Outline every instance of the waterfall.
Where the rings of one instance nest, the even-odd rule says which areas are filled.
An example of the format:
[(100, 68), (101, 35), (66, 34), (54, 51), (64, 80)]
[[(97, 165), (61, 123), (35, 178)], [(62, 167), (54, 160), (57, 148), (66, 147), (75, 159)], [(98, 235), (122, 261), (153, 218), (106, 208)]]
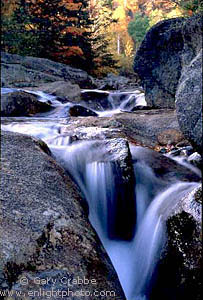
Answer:
[[(81, 93), (85, 99), (85, 93), (89, 93), (94, 92), (94, 95), (98, 95), (98, 96), (103, 94), (106, 98), (106, 102), (110, 108), (107, 110), (105, 109), (101, 111), (99, 110), (93, 109), (89, 105), (87, 100), (87, 104), (84, 99), (81, 105), (87, 108), (91, 109), (96, 113), (97, 113), (99, 117), (106, 117), (111, 116), (115, 114), (121, 113), (122, 111), (131, 112), (135, 106), (146, 106), (145, 96), (144, 93), (139, 90), (136, 90), (128, 92), (110, 92), (98, 90), (86, 90), (82, 90)], [(40, 91), (33, 91), (24, 89), (10, 88), (1, 88), (1, 95), (14, 92), (21, 91), (32, 94), (37, 96), (38, 101), (48, 103), (52, 106), (52, 110), (48, 112), (40, 113), (36, 114), (35, 117), (48, 118), (56, 119), (65, 118), (69, 117), (69, 110), (71, 106), (74, 106), (74, 103), (68, 102), (62, 103), (56, 96), (48, 94), (44, 92)]]
[[(117, 273), (127, 298), (133, 300), (149, 300), (150, 283), (152, 279), (163, 248), (166, 241), (166, 236), (165, 221), (167, 217), (173, 210), (179, 200), (196, 187), (199, 183), (178, 182), (170, 184), (158, 178), (151, 168), (143, 162), (135, 161), (134, 168), (136, 180), (135, 190), (136, 200), (136, 222), (135, 235), (131, 241), (127, 241), (123, 239), (113, 240), (109, 234), (109, 230), (114, 226), (113, 221), (109, 224), (109, 217), (115, 221), (115, 189), (120, 189), (115, 184), (114, 173), (110, 162), (98, 161), (105, 152), (102, 148), (95, 150), (100, 152), (95, 153), (92, 147), (96, 142), (83, 141), (69, 146), (66, 150), (66, 155), (62, 154), (63, 165), (68, 169), (82, 190), (88, 202), (89, 210), (89, 218), (91, 223), (97, 232), (112, 262)], [(55, 156), (59, 158), (60, 156), (52, 146), (51, 149)], [(134, 153), (133, 159), (136, 158)], [(119, 221), (122, 222), (122, 217)]]
[(146, 106), (145, 95), (141, 91), (137, 90), (129, 92), (113, 92), (109, 93), (108, 98), (108, 100), (111, 105), (113, 110), (118, 109), (121, 111), (123, 110), (127, 111), (131, 111), (134, 107), (139, 106), (139, 105)]
[[(80, 188), (88, 204), (90, 222), (95, 229), (114, 266), (126, 296), (127, 300), (149, 300), (150, 286), (155, 275), (156, 267), (167, 238), (165, 224), (167, 217), (172, 213), (179, 201), (183, 197), (199, 184), (177, 181), (170, 182), (167, 177), (157, 175), (152, 167), (158, 162), (148, 152), (143, 155), (143, 147), (129, 147), (132, 155), (135, 183), (134, 190), (128, 191), (124, 189), (119, 171), (102, 141), (95, 140), (87, 141), (73, 141), (71, 137), (61, 133), (62, 123), (56, 122), (55, 118), (63, 116), (65, 105), (55, 103), (55, 114), (53, 120), (39, 122), (36, 118), (25, 119), (24, 122), (12, 122), (6, 125), (2, 125), (2, 129), (27, 134), (40, 138), (46, 142), (55, 158), (73, 178)], [(108, 94), (113, 108), (118, 112), (122, 109), (130, 109), (138, 103), (139, 98), (143, 100), (141, 93), (125, 93), (114, 93)], [(38, 96), (44, 96), (38, 92)]]
[(76, 181), (84, 195), (89, 205), (89, 217), (91, 222), (97, 231), (112, 239), (131, 239), (134, 233), (135, 221), (135, 208), (134, 195), (131, 195), (130, 191), (126, 190), (126, 187), (121, 177), (120, 170), (115, 162), (107, 155), (106, 150), (100, 141), (79, 141), (71, 144), (67, 147), (61, 147), (55, 144), (49, 144), (49, 147), (56, 159), (60, 162)]
[(134, 277), (134, 282), (133, 287), (128, 298), (133, 300), (142, 299), (148, 299), (148, 293), (150, 286), (149, 287), (156, 265), (159, 260), (160, 254), (166, 240), (165, 220), (172, 211), (178, 202), (180, 200), (193, 189), (199, 185), (196, 183), (187, 183), (179, 182), (174, 184), (169, 188), (157, 195), (146, 210), (139, 226), (138, 226), (134, 241), (131, 247), (131, 251), (133, 255), (131, 263), (135, 267), (131, 268), (130, 277)]

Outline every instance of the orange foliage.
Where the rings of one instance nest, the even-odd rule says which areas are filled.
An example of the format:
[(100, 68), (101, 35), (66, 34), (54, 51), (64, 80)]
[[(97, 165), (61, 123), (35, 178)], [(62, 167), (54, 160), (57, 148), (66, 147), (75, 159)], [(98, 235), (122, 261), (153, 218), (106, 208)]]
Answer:
[(73, 59), (78, 57), (82, 58), (84, 54), (81, 48), (77, 46), (65, 46), (60, 48), (60, 51), (53, 53), (53, 57), (55, 57), (57, 61), (64, 62), (62, 63), (70, 64)]
[(60, 48), (60, 51), (54, 53), (54, 55), (59, 56), (67, 57), (76, 56), (82, 56), (84, 54), (82, 50), (79, 46), (64, 46), (64, 48), (63, 46), (61, 50)]
[(63, 4), (65, 8), (72, 11), (77, 10), (79, 10), (81, 8), (82, 4), (83, 3), (65, 3)]
[(71, 33), (73, 35), (78, 36), (82, 36), (85, 30), (83, 28), (79, 28), (72, 26), (68, 26), (64, 29), (63, 29), (62, 33), (64, 34)]
[(76, 17), (70, 17), (67, 19), (71, 22), (78, 22), (78, 18)]

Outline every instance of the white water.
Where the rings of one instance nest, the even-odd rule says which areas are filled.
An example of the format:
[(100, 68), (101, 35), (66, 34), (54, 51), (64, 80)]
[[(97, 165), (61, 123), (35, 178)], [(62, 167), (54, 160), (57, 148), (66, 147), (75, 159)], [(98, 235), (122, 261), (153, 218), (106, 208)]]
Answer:
[(109, 103), (111, 104), (112, 108), (111, 110), (106, 110), (102, 112), (99, 111), (95, 111), (98, 113), (99, 117), (107, 117), (123, 112), (123, 111), (130, 112), (137, 106), (146, 106), (145, 96), (144, 93), (143, 93), (138, 90), (136, 90), (132, 92), (119, 92), (121, 93), (115, 92), (109, 93), (108, 98)]
[(200, 177), (201, 177), (201, 173), (200, 169), (199, 169), (193, 165), (188, 161), (187, 161), (186, 157), (182, 156), (174, 156), (169, 154), (165, 154), (165, 156), (169, 157), (185, 167), (189, 169), (199, 176)]
[(161, 252), (166, 239), (165, 221), (167, 217), (172, 211), (175, 207), (178, 202), (188, 193), (193, 189), (199, 185), (196, 183), (187, 183), (179, 182), (174, 184), (169, 188), (164, 191), (155, 197), (147, 209), (146, 209), (140, 225), (139, 226), (134, 240), (132, 245), (131, 252), (134, 254), (132, 258), (131, 262), (134, 266), (129, 275), (131, 279), (134, 275), (134, 284), (130, 291), (129, 295), (129, 299), (135, 300), (139, 299), (147, 299), (147, 294), (152, 277), (157, 263), (158, 263)]
[[(180, 199), (198, 185), (198, 183), (193, 183), (177, 182), (170, 186), (157, 177), (149, 166), (142, 162), (136, 161), (136, 152), (131, 146), (132, 156), (135, 161), (134, 165), (134, 169), (136, 180), (135, 190), (136, 208), (136, 225), (134, 238), (130, 241), (110, 239), (108, 231), (111, 225), (110, 221), (111, 217), (115, 215), (115, 205), (116, 201), (113, 190), (121, 188), (115, 183), (111, 161), (103, 160), (107, 150), (95, 141), (80, 141), (72, 143), (70, 137), (61, 134), (61, 128), (62, 124), (54, 119), (44, 122), (39, 122), (30, 118), (30, 120), (26, 119), (23, 123), (14, 122), (7, 125), (2, 125), (2, 129), (31, 135), (43, 139), (47, 144), (55, 157), (73, 177), (80, 187), (89, 205), (89, 219), (97, 232), (113, 264), (128, 300), (148, 300), (150, 284), (152, 277), (166, 240), (165, 223), (166, 218), (174, 209)], [(132, 102), (136, 100), (131, 95), (120, 104), (120, 106), (132, 105)], [(121, 218), (120, 222), (124, 222)]]
[[(100, 94), (106, 94), (106, 102), (109, 103), (112, 108), (108, 110), (100, 111), (92, 109), (93, 111), (97, 113), (99, 117), (108, 117), (122, 112), (123, 111), (130, 112), (134, 107), (139, 106), (146, 106), (146, 103), (144, 93), (137, 90), (130, 92), (110, 92), (98, 90), (83, 90), (80, 92), (84, 95), (88, 92), (92, 92)], [(75, 104), (70, 102), (65, 103), (61, 103), (57, 98), (58, 97), (39, 91), (33, 91), (24, 89), (10, 88), (1, 88), (1, 95), (17, 91), (22, 91), (38, 96), (38, 100), (42, 102), (46, 102), (50, 104), (54, 108), (50, 112), (42, 113), (37, 114), (36, 116), (39, 117), (59, 119), (62, 118), (67, 118), (69, 115), (69, 108)], [(92, 108), (88, 107), (88, 103), (86, 104), (81, 104), (87, 108)], [(81, 103), (76, 103), (79, 104)]]

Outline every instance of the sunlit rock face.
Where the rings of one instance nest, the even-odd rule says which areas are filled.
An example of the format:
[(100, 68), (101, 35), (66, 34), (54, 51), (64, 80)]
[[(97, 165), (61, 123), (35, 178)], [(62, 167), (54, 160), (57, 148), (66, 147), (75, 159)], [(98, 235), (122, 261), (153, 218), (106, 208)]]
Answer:
[(154, 26), (149, 30), (136, 54), (134, 62), (134, 70), (139, 76), (142, 82), (145, 92), (147, 105), (158, 108), (175, 108), (175, 95), (183, 67), (189, 64), (199, 51), (201, 47), (202, 24), (201, 20), (201, 16), (198, 15), (187, 19), (181, 18), (176, 18), (163, 21), (160, 22)]

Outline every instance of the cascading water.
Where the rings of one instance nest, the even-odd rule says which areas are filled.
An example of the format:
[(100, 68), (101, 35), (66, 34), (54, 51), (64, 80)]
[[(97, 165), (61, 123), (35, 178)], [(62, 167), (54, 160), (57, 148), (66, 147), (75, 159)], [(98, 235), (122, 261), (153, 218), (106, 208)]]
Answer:
[(102, 112), (96, 111), (100, 117), (104, 117), (119, 113), (123, 111), (130, 112), (137, 106), (146, 106), (146, 103), (144, 93), (143, 93), (138, 90), (136, 90), (132, 92), (115, 92), (109, 93), (108, 97), (108, 101), (110, 104), (112, 108), (111, 110), (106, 110)]
[(148, 299), (150, 288), (150, 283), (157, 263), (158, 263), (161, 251), (166, 240), (165, 220), (178, 202), (183, 197), (198, 185), (195, 183), (187, 183), (179, 182), (181, 183), (176, 183), (155, 197), (145, 212), (141, 222), (138, 226), (136, 234), (130, 251), (135, 255), (132, 258), (131, 262), (134, 268), (130, 270), (130, 277), (134, 276), (134, 284), (129, 296), (129, 299), (135, 300)]
[[(34, 120), (26, 118), (25, 122), (14, 122), (2, 126), (2, 130), (9, 130), (31, 135), (42, 139), (46, 142), (57, 161), (69, 172), (80, 188), (84, 196), (88, 203), (90, 221), (97, 232), (114, 266), (126, 296), (127, 300), (149, 300), (150, 285), (155, 273), (157, 263), (166, 240), (165, 221), (167, 217), (173, 210), (180, 199), (198, 185), (198, 183), (179, 182), (169, 183), (155, 174), (151, 166), (139, 159), (138, 151), (131, 147), (131, 151), (134, 169), (135, 178), (134, 199), (136, 206), (135, 211), (131, 201), (126, 200), (126, 205), (130, 207), (129, 211), (133, 211), (134, 218), (137, 222), (125, 224), (126, 220), (122, 215), (118, 207), (117, 198), (119, 194), (114, 192), (122, 189), (120, 182), (116, 179), (119, 174), (115, 172), (115, 167), (111, 159), (106, 159), (107, 152), (105, 147), (99, 141), (71, 141), (71, 137), (61, 134), (61, 128), (63, 121), (55, 123), (54, 119), (46, 122), (37, 122), (35, 117)], [(123, 232), (119, 232), (123, 227), (126, 232), (131, 225), (134, 224), (134, 229), (132, 232), (131, 239), (122, 238)], [(125, 107), (130, 100), (132, 105), (132, 94), (118, 106)], [(115, 227), (115, 222), (119, 223), (119, 226)]]
[[(146, 106), (146, 103), (144, 93), (138, 90), (133, 91), (129, 92), (106, 92), (98, 90), (81, 90), (84, 100), (86, 93), (95, 92), (93, 93), (99, 95), (103, 93), (106, 98), (105, 102), (112, 108), (107, 110), (105, 109), (100, 110), (92, 109), (95, 113), (97, 113), (99, 117), (105, 117), (114, 115), (123, 111), (130, 112), (137, 106)], [(24, 89), (10, 88), (1, 88), (1, 94), (10, 93), (18, 91), (23, 91), (37, 96), (38, 100), (42, 102), (50, 103), (53, 109), (51, 111), (44, 113), (38, 113), (35, 117), (52, 118), (52, 119), (67, 118), (69, 115), (69, 111), (70, 107), (74, 105), (73, 103), (65, 101), (65, 103), (63, 103), (55, 96), (45, 93), (41, 91), (33, 91)], [(87, 100), (87, 104), (83, 101), (82, 105), (86, 107), (87, 109), (90, 108)]]

